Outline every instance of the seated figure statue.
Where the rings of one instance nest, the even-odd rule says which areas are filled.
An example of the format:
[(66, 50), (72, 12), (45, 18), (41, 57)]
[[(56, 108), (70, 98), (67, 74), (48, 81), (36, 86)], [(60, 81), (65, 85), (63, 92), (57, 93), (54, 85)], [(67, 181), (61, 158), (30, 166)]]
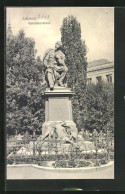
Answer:
[(52, 91), (53, 89), (55, 84), (58, 84), (60, 86), (64, 86), (64, 80), (66, 76), (68, 69), (65, 63), (65, 56), (63, 52), (61, 50), (62, 43), (59, 40), (55, 45), (55, 50), (53, 49), (48, 49), (45, 53), (43, 59), (43, 63), (45, 67), (45, 78), (47, 82), (48, 86)]

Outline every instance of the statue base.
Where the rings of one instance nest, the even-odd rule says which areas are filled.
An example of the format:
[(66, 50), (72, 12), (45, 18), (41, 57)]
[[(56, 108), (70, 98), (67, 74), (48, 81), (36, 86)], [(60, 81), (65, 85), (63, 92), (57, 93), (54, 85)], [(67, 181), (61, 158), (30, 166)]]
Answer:
[[(65, 128), (61, 126), (62, 121), (55, 121), (57, 122), (51, 121), (47, 121), (46, 123), (45, 121), (42, 127), (42, 135), (44, 136), (45, 134), (48, 129), (48, 127), (52, 125), (53, 123), (56, 127), (56, 131), (58, 135), (58, 139), (63, 139), (68, 138), (68, 136), (65, 132), (64, 129)], [(72, 121), (65, 121), (66, 126), (70, 127), (69, 128), (69, 130), (74, 138), (77, 139), (78, 139), (78, 131), (76, 127), (76, 124)]]
[(60, 124), (63, 122), (65, 122), (66, 125), (69, 126), (69, 127), (71, 131), (77, 139), (78, 133), (78, 129), (77, 131), (76, 125), (73, 121), (72, 112), (72, 107), (71, 98), (73, 94), (73, 93), (69, 88), (61, 87), (56, 87), (52, 90), (51, 91), (48, 87), (46, 90), (44, 95), (45, 99), (45, 121), (42, 127), (42, 134), (43, 136), (50, 125), (55, 123), (56, 127), (57, 125), (56, 130), (57, 130), (59, 134), (59, 138), (60, 137), (64, 135), (64, 133), (60, 131), (62, 130), (63, 132), (63, 126), (61, 130), (61, 128)]

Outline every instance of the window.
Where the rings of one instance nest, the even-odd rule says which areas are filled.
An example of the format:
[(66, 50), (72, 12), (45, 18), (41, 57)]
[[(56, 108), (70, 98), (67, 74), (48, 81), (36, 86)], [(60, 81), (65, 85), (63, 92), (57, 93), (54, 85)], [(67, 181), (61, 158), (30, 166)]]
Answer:
[(110, 74), (105, 76), (107, 77), (107, 81), (108, 83), (112, 83), (112, 75)]
[(91, 84), (92, 78), (88, 78), (87, 81), (88, 84)]
[(102, 80), (101, 76), (97, 76), (99, 77), (96, 77), (97, 83), (100, 83)]

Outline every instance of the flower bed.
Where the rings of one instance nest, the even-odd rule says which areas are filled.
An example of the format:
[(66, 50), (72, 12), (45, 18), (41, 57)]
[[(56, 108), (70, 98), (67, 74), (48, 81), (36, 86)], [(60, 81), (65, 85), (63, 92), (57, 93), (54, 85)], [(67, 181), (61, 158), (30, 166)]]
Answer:
[(46, 165), (44, 163), (51, 161), (55, 162), (54, 167), (69, 168), (83, 167), (90, 166), (99, 166), (108, 163), (108, 161), (106, 153), (98, 153), (96, 156), (96, 153), (90, 153), (74, 155), (70, 153), (71, 154), (67, 154), (61, 155), (63, 154), (57, 155), (50, 155), (52, 154), (44, 155), (20, 155), (14, 154), (10, 156), (7, 157), (7, 164), (11, 165), (14, 164), (37, 164), (42, 166)]

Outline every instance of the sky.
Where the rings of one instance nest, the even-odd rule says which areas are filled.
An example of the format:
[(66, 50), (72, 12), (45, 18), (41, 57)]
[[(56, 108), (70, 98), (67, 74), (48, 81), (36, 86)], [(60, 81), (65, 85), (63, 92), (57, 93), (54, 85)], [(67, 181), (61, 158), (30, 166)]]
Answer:
[[(6, 16), (6, 26), (10, 22), (13, 34), (16, 35), (20, 29), (24, 29), (26, 37), (32, 37), (35, 41), (35, 47), (37, 50), (37, 55), (42, 58), (45, 52), (49, 48), (54, 48), (55, 43), (61, 40), (61, 34), (60, 29), (62, 25), (63, 18), (71, 15), (75, 16), (81, 25), (81, 37), (85, 42), (87, 46), (87, 56), (88, 62), (101, 59), (106, 59), (110, 61), (114, 61), (114, 7), (7, 7)], [(33, 22), (37, 22), (37, 24), (33, 24)]]

